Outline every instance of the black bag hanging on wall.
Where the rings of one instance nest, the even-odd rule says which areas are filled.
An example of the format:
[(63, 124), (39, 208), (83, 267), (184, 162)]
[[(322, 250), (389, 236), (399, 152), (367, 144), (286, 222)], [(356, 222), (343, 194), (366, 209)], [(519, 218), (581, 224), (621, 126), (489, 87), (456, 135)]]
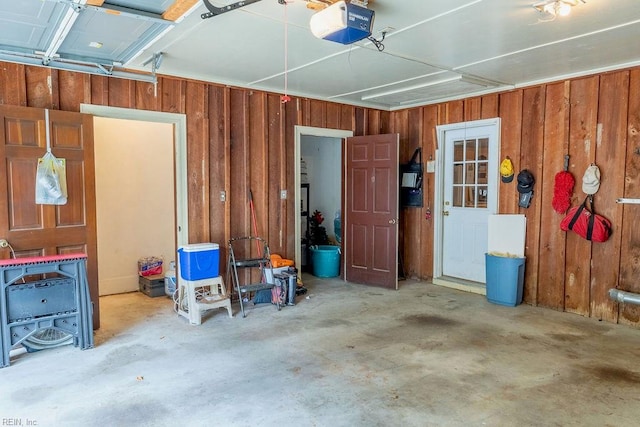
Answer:
[(423, 207), (423, 191), (422, 187), (423, 175), (423, 165), (422, 160), (421, 149), (419, 146), (415, 151), (409, 162), (405, 164), (400, 164), (400, 201), (402, 207)]

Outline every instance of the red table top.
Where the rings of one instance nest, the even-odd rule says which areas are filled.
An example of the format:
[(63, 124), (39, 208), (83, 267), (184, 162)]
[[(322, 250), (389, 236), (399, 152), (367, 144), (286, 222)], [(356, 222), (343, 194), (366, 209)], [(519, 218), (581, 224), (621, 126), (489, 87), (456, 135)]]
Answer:
[(25, 264), (47, 262), (64, 261), (82, 258), (82, 259), (86, 259), (87, 255), (83, 253), (75, 253), (71, 254), (53, 255), (48, 256), (28, 257), (13, 259), (8, 259), (0, 260), (0, 267), (5, 266), (16, 266)]

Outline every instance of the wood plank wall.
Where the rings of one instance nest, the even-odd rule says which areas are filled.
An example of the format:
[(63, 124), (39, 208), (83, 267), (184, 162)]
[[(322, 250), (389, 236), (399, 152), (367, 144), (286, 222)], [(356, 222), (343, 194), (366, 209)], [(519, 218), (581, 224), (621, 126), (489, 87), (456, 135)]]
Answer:
[[(400, 111), (391, 112), (294, 97), (289, 103), (281, 104), (279, 95), (170, 77), (160, 77), (156, 89), (152, 84), (0, 62), (0, 103), (79, 112), (81, 103), (187, 114), (188, 140), (189, 236), (190, 242), (225, 242), (230, 237), (249, 233), (253, 226), (247, 197), (251, 188), (259, 233), (267, 238), (273, 251), (292, 258), (294, 253), (294, 200), (279, 198), (282, 188), (294, 195), (294, 125), (353, 130), (355, 135), (400, 133), (400, 162), (407, 162), (415, 149), (422, 146), (424, 162), (436, 157), (436, 125), (497, 117), (501, 117), (501, 156), (510, 156), (517, 171), (527, 168), (536, 176), (535, 195), (529, 209), (519, 208), (515, 185), (500, 184), (499, 213), (524, 213), (527, 217), (525, 303), (640, 327), (640, 308), (611, 302), (606, 291), (614, 287), (640, 294), (640, 206), (616, 204), (618, 197), (640, 198), (640, 67)], [(583, 200), (580, 183), (584, 171), (591, 162), (599, 164), (603, 182), (596, 197), (597, 211), (613, 221), (614, 233), (608, 242), (593, 244), (558, 229), (562, 217), (551, 209), (555, 174), (562, 169), (565, 154), (571, 155), (570, 170), (577, 182), (572, 201), (575, 205)], [(424, 207), (402, 209), (400, 241), (406, 276), (430, 280), (433, 269), (433, 221), (425, 215), (439, 208), (433, 205), (434, 175), (426, 174)], [(227, 202), (220, 202), (220, 191), (226, 191)]]

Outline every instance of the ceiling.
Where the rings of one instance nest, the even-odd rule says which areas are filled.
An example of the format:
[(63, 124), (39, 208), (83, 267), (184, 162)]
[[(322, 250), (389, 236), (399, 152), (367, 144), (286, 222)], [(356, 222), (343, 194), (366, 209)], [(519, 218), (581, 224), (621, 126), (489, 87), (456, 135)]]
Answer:
[(205, 19), (200, 16), (209, 11), (201, 0), (0, 0), (0, 60), (50, 66), (144, 80), (155, 80), (155, 73), (387, 110), (394, 110), (511, 89), (547, 81), (640, 65), (640, 0), (589, 0), (574, 7), (570, 16), (552, 19), (533, 9), (534, 0), (374, 0), (368, 6), (375, 11), (373, 37), (380, 40), (385, 29), (384, 50), (380, 51), (368, 40), (345, 45), (315, 38), (310, 32), (309, 21), (315, 11), (306, 7), (306, 0), (288, 0), (286, 6), (275, 0), (259, 0), (239, 8), (238, 0), (210, 0), (213, 5), (230, 11)]

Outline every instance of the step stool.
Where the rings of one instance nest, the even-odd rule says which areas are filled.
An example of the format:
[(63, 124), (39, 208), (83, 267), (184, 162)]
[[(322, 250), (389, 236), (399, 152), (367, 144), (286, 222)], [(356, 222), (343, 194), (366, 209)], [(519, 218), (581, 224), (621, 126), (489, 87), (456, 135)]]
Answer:
[(226, 308), (231, 319), (233, 315), (230, 295), (227, 295), (226, 288), (221, 276), (193, 281), (181, 279), (179, 280), (178, 295), (177, 300), (178, 314), (188, 319), (190, 324), (195, 325), (200, 325), (203, 313), (209, 310), (220, 308)]

